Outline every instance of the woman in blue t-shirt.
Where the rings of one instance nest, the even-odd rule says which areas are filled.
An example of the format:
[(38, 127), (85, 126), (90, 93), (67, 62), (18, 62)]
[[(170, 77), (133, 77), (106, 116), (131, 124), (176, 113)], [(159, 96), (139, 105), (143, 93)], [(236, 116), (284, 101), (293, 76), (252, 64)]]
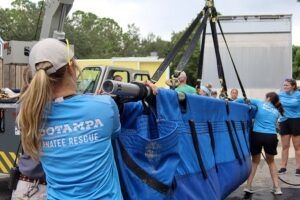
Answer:
[[(283, 114), (283, 109), (279, 100), (278, 95), (274, 92), (266, 93), (266, 97), (265, 101), (255, 100), (256, 99), (250, 100), (250, 104), (256, 106), (257, 110), (254, 118), (254, 122), (253, 131), (250, 136), (250, 149), (252, 157), (252, 168), (250, 176), (248, 177), (247, 184), (244, 191), (249, 193), (253, 193), (253, 190), (251, 188), (252, 182), (256, 172), (259, 163), (261, 158), (261, 153), (263, 147), (266, 155), (266, 160), (268, 164), (273, 183), (273, 188), (272, 192), (281, 196), (282, 192), (279, 186), (278, 179), (277, 168), (274, 160), (274, 156), (277, 155), (277, 148), (278, 142), (276, 130), (276, 124), (279, 116)], [(243, 102), (243, 99), (239, 99), (235, 102)]]
[(120, 130), (120, 125), (118, 109), (112, 98), (108, 96), (76, 95), (76, 86), (78, 66), (75, 61), (73, 53), (68, 45), (58, 40), (51, 38), (47, 38), (36, 43), (31, 50), (29, 57), (29, 64), (33, 73), (33, 78), (29, 86), (20, 99), (21, 105), (17, 120), (22, 133), (21, 137), (24, 150), (34, 159), (41, 162), (46, 175), (47, 185), (47, 199), (70, 199), (74, 200), (79, 199), (122, 199), (117, 170), (114, 157), (111, 141), (112, 137), (117, 136)]
[(279, 119), (280, 123), (280, 133), (282, 146), (282, 150), (281, 169), (277, 172), (280, 174), (285, 174), (287, 170), (286, 170), (288, 158), (290, 143), (291, 138), (295, 149), (296, 167), (295, 175), (300, 177), (300, 91), (297, 91), (297, 82), (293, 79), (285, 79), (283, 86), (284, 91), (279, 93), (279, 97), (283, 107), (285, 111), (284, 115)]

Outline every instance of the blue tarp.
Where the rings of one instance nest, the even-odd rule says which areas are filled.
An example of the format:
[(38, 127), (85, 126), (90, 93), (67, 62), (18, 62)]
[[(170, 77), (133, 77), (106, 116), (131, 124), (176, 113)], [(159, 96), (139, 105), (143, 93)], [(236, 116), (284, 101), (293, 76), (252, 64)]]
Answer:
[[(119, 169), (120, 179), (123, 189), (124, 199), (153, 199), (157, 200), (164, 199), (224, 199), (241, 184), (246, 180), (250, 172), (251, 164), (249, 150), (250, 110), (249, 106), (196, 95), (186, 95), (186, 102), (179, 104), (177, 93), (172, 90), (160, 89), (156, 98), (156, 106), (151, 109), (140, 102), (130, 103), (125, 104), (123, 113), (121, 117), (122, 130), (115, 146), (117, 162)], [(193, 127), (195, 133), (193, 138)]]

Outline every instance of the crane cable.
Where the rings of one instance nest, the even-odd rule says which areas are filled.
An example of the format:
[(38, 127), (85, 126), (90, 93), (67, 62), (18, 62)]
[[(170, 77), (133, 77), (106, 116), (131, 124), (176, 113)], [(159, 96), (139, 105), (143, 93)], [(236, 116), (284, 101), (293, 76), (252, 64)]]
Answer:
[(37, 40), (37, 34), (39, 25), (42, 12), (43, 8), (44, 8), (45, 0), (43, 0), (41, 6), (40, 5), (40, 10), (37, 23), (36, 26), (35, 35), (34, 36), (34, 40)]

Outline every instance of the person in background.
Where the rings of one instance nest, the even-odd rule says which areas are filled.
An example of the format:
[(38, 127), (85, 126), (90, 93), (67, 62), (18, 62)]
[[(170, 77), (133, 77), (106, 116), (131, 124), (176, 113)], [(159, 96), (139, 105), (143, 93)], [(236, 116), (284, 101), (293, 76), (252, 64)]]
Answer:
[(277, 172), (280, 174), (285, 174), (287, 171), (287, 165), (290, 143), (291, 138), (292, 140), (295, 151), (296, 164), (296, 168), (295, 175), (300, 177), (300, 93), (297, 89), (297, 82), (293, 79), (285, 79), (283, 86), (283, 91), (279, 93), (279, 97), (285, 111), (284, 115), (279, 119), (279, 124), (282, 147), (281, 169)]
[(209, 92), (211, 95), (212, 89), (212, 84), (211, 83), (207, 83), (206, 85), (205, 83), (205, 87), (211, 92)]
[(211, 93), (211, 97), (216, 98), (218, 97), (218, 92), (216, 91), (212, 91)]
[(122, 82), (123, 79), (121, 75), (115, 75), (114, 77), (113, 75), (113, 80)]
[(58, 40), (52, 38), (48, 38), (38, 42), (32, 47), (29, 57), (29, 64), (33, 73), (32, 81), (20, 99), (21, 104), (20, 111), (17, 117), (17, 122), (21, 130), (22, 145), (25, 151), (36, 161), (40, 161), (46, 174), (47, 186), (47, 199), (122, 199), (120, 185), (111, 142), (112, 138), (117, 137), (121, 128), (117, 106), (111, 97), (106, 95), (97, 96), (85, 95), (76, 95), (76, 90), (77, 74), (79, 67), (69, 46)]
[(199, 88), (197, 88), (197, 94), (198, 94), (202, 96), (208, 96), (208, 98), (211, 94), (211, 92), (206, 86), (202, 86)]
[[(19, 170), (21, 174), (16, 188), (12, 193), (12, 200), (46, 200), (46, 178), (41, 163), (34, 160), (25, 152), (19, 157), (18, 162)], [(25, 92), (32, 78), (32, 75), (28, 67), (24, 72), (23, 76), (24, 86), (21, 91), (21, 96)], [(19, 105), (17, 111), (17, 113), (19, 109)]]
[(238, 97), (238, 90), (235, 88), (233, 88), (230, 93), (230, 99), (231, 101), (235, 101)]
[[(278, 118), (284, 113), (284, 111), (279, 99), (278, 95), (274, 92), (270, 92), (266, 94), (266, 101), (255, 100), (257, 99), (251, 99), (249, 104), (256, 106), (257, 110), (256, 114), (254, 118), (254, 125), (252, 133), (250, 135), (250, 149), (252, 157), (252, 167), (250, 176), (248, 178), (246, 186), (244, 189), (244, 192), (250, 193), (254, 192), (251, 187), (258, 165), (261, 159), (262, 148), (263, 148), (266, 156), (266, 160), (269, 167), (270, 173), (272, 178), (273, 186), (272, 192), (276, 195), (281, 195), (282, 193), (281, 189), (279, 185), (278, 180), (277, 168), (274, 160), (274, 156), (277, 155), (277, 148), (278, 142), (276, 130), (276, 126)], [(235, 101), (237, 102), (244, 103), (243, 99), (240, 98)]]
[(183, 70), (178, 77), (179, 83), (180, 84), (176, 87), (175, 91), (180, 92), (182, 92), (190, 94), (196, 94), (196, 89), (193, 87), (187, 84), (187, 76), (185, 72)]

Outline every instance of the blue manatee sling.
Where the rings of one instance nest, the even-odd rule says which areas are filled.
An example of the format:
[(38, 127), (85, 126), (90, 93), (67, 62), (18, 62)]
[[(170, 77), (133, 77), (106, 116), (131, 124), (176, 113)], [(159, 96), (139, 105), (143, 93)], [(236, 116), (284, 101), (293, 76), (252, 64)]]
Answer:
[(248, 145), (249, 140), (250, 108), (246, 105), (195, 95), (187, 95), (184, 101), (179, 102), (176, 91), (160, 89), (156, 98), (155, 108), (149, 109), (141, 102), (129, 103), (125, 104), (123, 113), (121, 117), (122, 129), (120, 136), (115, 142), (116, 157), (124, 199), (153, 199), (157, 200), (164, 199), (224, 199), (242, 183), (246, 180), (250, 172), (251, 164)]

